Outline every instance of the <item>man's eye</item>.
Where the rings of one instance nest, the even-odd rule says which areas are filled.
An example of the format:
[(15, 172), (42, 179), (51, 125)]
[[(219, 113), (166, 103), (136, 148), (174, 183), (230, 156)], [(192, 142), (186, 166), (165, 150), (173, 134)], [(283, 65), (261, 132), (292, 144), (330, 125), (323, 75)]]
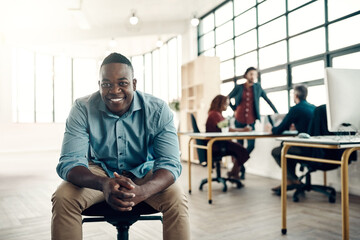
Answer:
[(106, 88), (110, 88), (111, 86), (111, 84), (109, 83), (103, 83), (102, 82), (101, 87)]
[(129, 84), (126, 82), (119, 82), (119, 85), (122, 86), (127, 86)]

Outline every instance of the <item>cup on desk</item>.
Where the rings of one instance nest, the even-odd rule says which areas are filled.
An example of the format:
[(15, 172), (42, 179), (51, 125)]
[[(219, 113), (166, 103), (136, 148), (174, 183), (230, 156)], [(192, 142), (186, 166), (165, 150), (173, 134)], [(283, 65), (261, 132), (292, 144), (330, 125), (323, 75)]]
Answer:
[(229, 131), (229, 127), (223, 127), (222, 129), (221, 127), (221, 132), (226, 133), (230, 132)]

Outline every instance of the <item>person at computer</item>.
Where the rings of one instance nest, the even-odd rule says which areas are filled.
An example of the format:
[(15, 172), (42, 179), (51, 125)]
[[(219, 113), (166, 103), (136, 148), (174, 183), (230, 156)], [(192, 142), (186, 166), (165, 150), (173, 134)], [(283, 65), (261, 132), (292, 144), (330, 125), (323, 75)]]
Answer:
[[(294, 101), (296, 105), (290, 108), (288, 113), (283, 120), (279, 125), (271, 128), (271, 126), (267, 126), (271, 131), (274, 135), (278, 135), (282, 134), (285, 130), (289, 130), (292, 124), (294, 125), (296, 130), (300, 133), (307, 133), (308, 131), (315, 107), (313, 104), (311, 104), (306, 100), (308, 92), (307, 87), (303, 85), (298, 85), (294, 87)], [(287, 162), (287, 189), (291, 190), (295, 189), (298, 184), (301, 184), (296, 174), (296, 167), (297, 161), (293, 159)], [(278, 146), (272, 150), (272, 155), (278, 165), (281, 167), (281, 152), (282, 146)], [(306, 149), (298, 147), (291, 147), (288, 151), (289, 154), (300, 155), (306, 154)], [(281, 188), (278, 186), (273, 188), (272, 187), (272, 191), (279, 192)]]
[[(234, 98), (234, 101), (230, 101), (230, 106), (233, 110), (235, 115), (235, 127), (242, 128), (246, 126), (250, 126), (254, 131), (255, 127), (255, 122), (258, 118), (260, 121), (260, 111), (259, 107), (260, 97), (262, 97), (269, 105), (275, 113), (278, 113), (277, 109), (267, 96), (265, 91), (264, 91), (259, 83), (254, 81), (258, 79), (258, 74), (257, 69), (253, 67), (249, 67), (244, 73), (245, 83), (240, 85), (236, 85), (228, 96), (230, 100)], [(253, 139), (247, 141), (247, 150), (250, 155), (255, 146), (255, 140)], [(242, 178), (244, 178), (245, 169), (243, 167), (242, 172)], [(244, 142), (242, 139), (238, 141), (242, 146)]]
[[(228, 178), (240, 179), (239, 173), (240, 171), (240, 167), (249, 159), (249, 155), (246, 149), (240, 144), (236, 142), (230, 141), (223, 141), (219, 142), (215, 142), (213, 149), (213, 153), (214, 155), (218, 154), (221, 148), (225, 149), (225, 154), (233, 156), (233, 166), (232, 170), (228, 174)], [(222, 132), (218, 125), (218, 124), (226, 119), (222, 116), (222, 112), (228, 108), (229, 104), (229, 98), (222, 95), (218, 95), (212, 100), (210, 108), (208, 112), (208, 117), (206, 123), (206, 132)], [(229, 132), (243, 132), (253, 130), (249, 127), (246, 126), (242, 128), (229, 128)]]
[(180, 163), (178, 138), (173, 121), (173, 115), (165, 102), (152, 96), (136, 90), (136, 80), (131, 62), (123, 55), (116, 53), (112, 53), (103, 60), (100, 69), (99, 91), (76, 100), (67, 119), (61, 153), (56, 173), (64, 180), (52, 196), (52, 212), (51, 235), (52, 239), (77, 240), (82, 239), (82, 211), (99, 202), (105, 201), (114, 209), (120, 211), (131, 211), (134, 206), (143, 201), (155, 209), (163, 213), (163, 239), (190, 239), (189, 217), (186, 196), (181, 186), (176, 181), (180, 175), (182, 168)]

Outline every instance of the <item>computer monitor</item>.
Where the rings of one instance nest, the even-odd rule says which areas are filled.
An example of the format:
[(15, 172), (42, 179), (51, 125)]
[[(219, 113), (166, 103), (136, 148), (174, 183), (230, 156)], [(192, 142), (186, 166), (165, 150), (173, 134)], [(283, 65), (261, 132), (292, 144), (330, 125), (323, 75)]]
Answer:
[(360, 131), (360, 69), (343, 69), (325, 68), (325, 84), (327, 100), (327, 112), (328, 130), (331, 132), (336, 132), (344, 130), (353, 132), (357, 130)]

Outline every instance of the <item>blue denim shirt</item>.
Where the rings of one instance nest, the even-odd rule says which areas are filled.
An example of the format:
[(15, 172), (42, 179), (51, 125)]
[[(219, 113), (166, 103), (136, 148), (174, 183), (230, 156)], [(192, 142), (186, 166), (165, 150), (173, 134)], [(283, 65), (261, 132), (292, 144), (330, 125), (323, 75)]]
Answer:
[(93, 94), (76, 100), (67, 119), (60, 159), (57, 168), (57, 174), (66, 181), (68, 172), (75, 166), (83, 166), (88, 167), (89, 160), (101, 166), (111, 178), (116, 170), (120, 175), (124, 170), (133, 173), (136, 177), (141, 178), (145, 176), (149, 170), (166, 169), (172, 173), (175, 180), (179, 177), (182, 169), (179, 156), (179, 150), (178, 137), (173, 122), (173, 115), (165, 102), (150, 95), (135, 90), (133, 100), (129, 110), (124, 115), (120, 117), (110, 112), (107, 108), (98, 91)]

